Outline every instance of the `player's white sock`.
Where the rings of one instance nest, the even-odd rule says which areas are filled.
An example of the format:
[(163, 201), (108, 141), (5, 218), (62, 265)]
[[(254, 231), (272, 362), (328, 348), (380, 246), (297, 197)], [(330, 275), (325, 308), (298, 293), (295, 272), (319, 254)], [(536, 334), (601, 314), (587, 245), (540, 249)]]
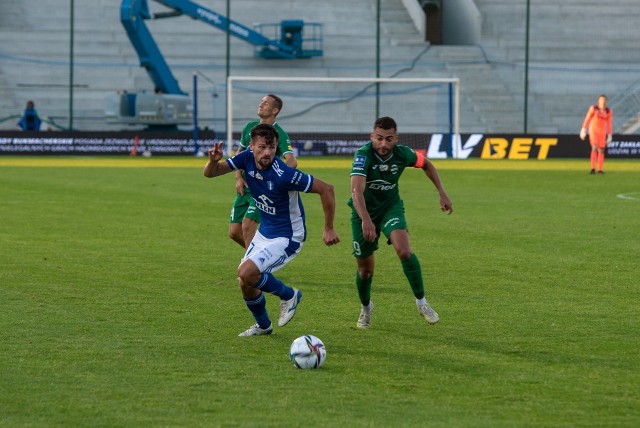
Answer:
[(416, 304), (419, 309), (422, 305), (428, 304), (427, 303), (426, 297), (422, 297), (424, 298), (418, 299), (416, 297)]

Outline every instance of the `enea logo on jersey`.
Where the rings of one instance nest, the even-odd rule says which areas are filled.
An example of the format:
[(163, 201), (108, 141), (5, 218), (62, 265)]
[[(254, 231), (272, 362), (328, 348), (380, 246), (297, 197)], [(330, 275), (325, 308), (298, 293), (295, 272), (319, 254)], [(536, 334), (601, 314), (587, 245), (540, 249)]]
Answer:
[(368, 185), (369, 189), (374, 190), (379, 190), (386, 191), (394, 189), (396, 187), (397, 183), (392, 184), (386, 181), (382, 180), (375, 180), (373, 181), (368, 183)]

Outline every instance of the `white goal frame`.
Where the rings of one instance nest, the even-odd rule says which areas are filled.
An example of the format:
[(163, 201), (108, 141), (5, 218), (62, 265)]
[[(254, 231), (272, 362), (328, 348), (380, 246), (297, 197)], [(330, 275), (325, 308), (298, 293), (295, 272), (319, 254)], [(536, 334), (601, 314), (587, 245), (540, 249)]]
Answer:
[(233, 86), (234, 82), (250, 81), (257, 82), (310, 82), (361, 83), (438, 83), (449, 84), (453, 86), (453, 119), (452, 133), (455, 137), (459, 135), (460, 97), (460, 78), (383, 78), (349, 77), (340, 78), (332, 77), (277, 77), (255, 76), (228, 76), (227, 81), (227, 144), (229, 148), (233, 141)]

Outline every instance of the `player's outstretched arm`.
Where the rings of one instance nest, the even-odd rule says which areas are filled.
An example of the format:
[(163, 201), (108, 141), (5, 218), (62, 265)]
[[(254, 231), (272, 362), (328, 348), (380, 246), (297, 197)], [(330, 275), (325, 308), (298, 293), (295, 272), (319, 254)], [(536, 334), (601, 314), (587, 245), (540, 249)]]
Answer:
[(325, 223), (323, 233), (323, 242), (328, 246), (336, 244), (340, 242), (339, 236), (338, 235), (334, 228), (335, 206), (335, 195), (333, 186), (314, 177), (313, 185), (310, 193), (315, 193), (319, 194), (324, 212)]
[(435, 186), (439, 194), (440, 205), (441, 207), (441, 211), (451, 214), (453, 212), (451, 200), (449, 198), (442, 184), (438, 173), (436, 168), (429, 160), (425, 159), (422, 168), (427, 176)]
[(208, 152), (208, 160), (204, 167), (203, 173), (205, 177), (210, 178), (225, 174), (231, 171), (230, 166), (225, 162), (219, 163), (222, 158), (223, 154), (222, 148), (223, 144), (221, 141), (220, 143), (214, 143), (214, 145)]

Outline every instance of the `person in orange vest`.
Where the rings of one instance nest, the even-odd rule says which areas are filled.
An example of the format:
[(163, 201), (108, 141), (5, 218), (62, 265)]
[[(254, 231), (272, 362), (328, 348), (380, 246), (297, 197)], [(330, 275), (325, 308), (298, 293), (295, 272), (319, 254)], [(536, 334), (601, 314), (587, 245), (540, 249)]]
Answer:
[(603, 174), (603, 167), (605, 155), (605, 146), (612, 141), (612, 123), (613, 113), (611, 109), (607, 107), (607, 97), (600, 94), (597, 105), (590, 106), (583, 122), (580, 134), (580, 139), (584, 141), (588, 132), (591, 149), (591, 169), (590, 174), (596, 174), (596, 164), (598, 174)]

